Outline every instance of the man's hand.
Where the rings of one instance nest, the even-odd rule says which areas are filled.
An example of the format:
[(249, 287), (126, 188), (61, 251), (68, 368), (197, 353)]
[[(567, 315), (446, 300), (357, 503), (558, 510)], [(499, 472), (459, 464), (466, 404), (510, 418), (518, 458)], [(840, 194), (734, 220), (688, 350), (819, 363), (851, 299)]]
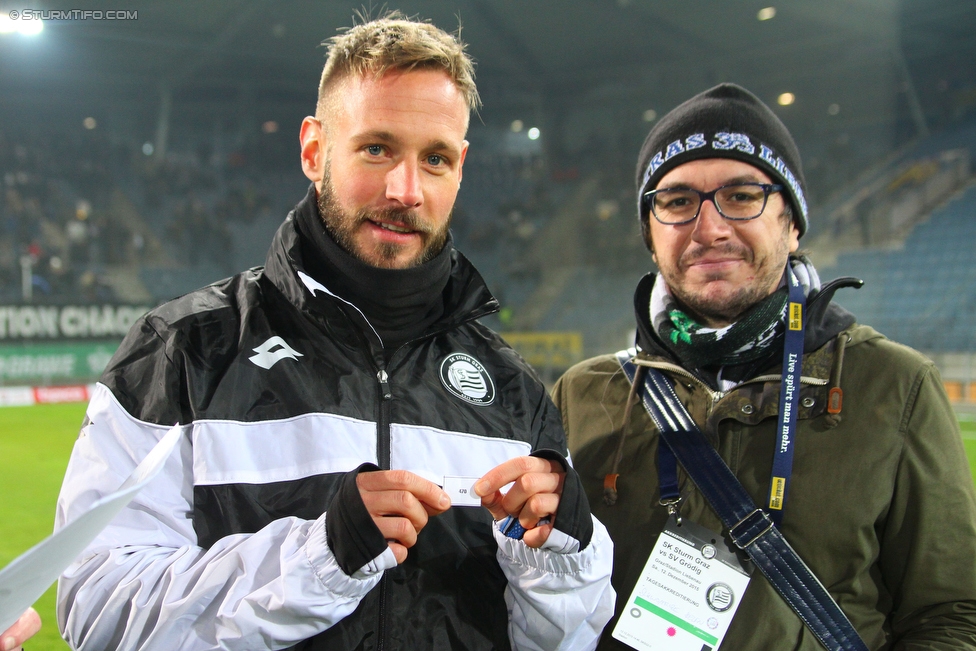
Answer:
[(407, 558), (407, 550), (415, 544), (419, 533), (426, 524), (430, 516), (437, 515), (447, 510), (451, 504), (449, 496), (437, 485), (409, 471), (393, 470), (358, 473), (356, 480), (363, 502), (394, 554), (399, 565)]
[(29, 608), (12, 626), (0, 635), (0, 651), (19, 651), (22, 644), (39, 631), (41, 627), (41, 621), (39, 615), (33, 608)]
[[(529, 547), (540, 548), (550, 536), (563, 487), (565, 473), (560, 463), (536, 457), (523, 456), (512, 459), (497, 466), (484, 475), (474, 486), (475, 493), (482, 498), (482, 505), (489, 510), (496, 521), (504, 519), (510, 515), (515, 516), (526, 530), (523, 540)], [(500, 492), (501, 488), (511, 482), (515, 483), (505, 495)], [(538, 525), (540, 519), (546, 517), (551, 518), (548, 524)]]

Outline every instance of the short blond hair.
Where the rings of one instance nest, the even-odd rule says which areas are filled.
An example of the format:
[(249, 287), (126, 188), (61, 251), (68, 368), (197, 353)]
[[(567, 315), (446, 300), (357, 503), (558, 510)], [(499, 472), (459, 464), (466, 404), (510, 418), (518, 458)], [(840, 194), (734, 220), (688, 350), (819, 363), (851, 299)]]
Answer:
[(359, 24), (328, 40), (328, 57), (320, 80), (316, 114), (323, 115), (327, 110), (327, 101), (330, 90), (340, 81), (350, 75), (372, 75), (379, 77), (390, 71), (429, 70), (443, 70), (449, 76), (461, 93), (470, 110), (477, 110), (481, 103), (474, 79), (474, 64), (459, 37), (450, 34), (429, 23), (408, 19), (400, 12), (394, 11), (380, 18)]

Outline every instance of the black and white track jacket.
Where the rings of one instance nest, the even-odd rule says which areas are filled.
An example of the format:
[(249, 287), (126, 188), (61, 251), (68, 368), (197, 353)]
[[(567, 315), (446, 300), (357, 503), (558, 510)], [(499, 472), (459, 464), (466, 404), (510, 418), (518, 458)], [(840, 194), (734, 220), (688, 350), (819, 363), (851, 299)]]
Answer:
[(477, 319), (498, 307), (478, 273), (460, 253), (454, 252), (445, 316), (422, 337), (399, 347), (386, 364), (381, 340), (357, 308), (304, 273), (293, 213), (276, 234), (266, 264), (182, 297), (153, 310), (132, 328), (97, 385), (58, 500), (57, 528), (118, 487), (173, 423), (181, 424), (185, 436), (161, 472), (103, 532), (59, 580), (58, 624), (72, 648), (81, 649), (433, 649), (592, 649), (613, 611), (614, 595), (609, 580), (613, 547), (602, 524), (593, 519), (574, 472), (570, 470), (550, 541), (538, 551), (502, 535), (485, 508), (459, 506), (430, 519), (404, 563), (398, 566), (355, 489), (355, 472), (371, 468), (407, 469), (439, 484), (448, 476), (477, 477), (504, 460), (544, 449), (567, 455), (560, 417), (537, 378), (518, 355)]

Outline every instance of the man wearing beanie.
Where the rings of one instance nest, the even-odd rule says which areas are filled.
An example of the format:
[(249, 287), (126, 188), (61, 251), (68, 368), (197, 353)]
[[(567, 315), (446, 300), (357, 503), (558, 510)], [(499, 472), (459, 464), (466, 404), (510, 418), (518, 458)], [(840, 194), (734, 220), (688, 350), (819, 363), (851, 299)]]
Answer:
[(352, 650), (593, 649), (615, 603), (609, 579), (613, 548), (604, 526), (592, 518), (583, 489), (571, 466), (558, 413), (537, 376), (498, 336), (477, 321), (499, 307), (478, 273), (454, 247), (448, 229), (462, 174), (470, 110), (478, 105), (472, 62), (457, 39), (431, 25), (393, 15), (356, 26), (331, 40), (315, 117), (305, 117), (300, 130), (300, 161), (311, 186), (272, 240), (265, 264), (152, 309), (133, 327), (96, 386), (58, 501), (57, 528), (115, 489), (175, 422), (183, 431), (179, 451), (59, 581), (59, 626), (72, 648), (82, 650)]
[(918, 353), (886, 339), (832, 301), (835, 291), (861, 285), (850, 277), (822, 284), (811, 262), (797, 250), (809, 220), (799, 153), (788, 130), (765, 104), (743, 88), (724, 83), (690, 99), (661, 119), (643, 143), (636, 172), (638, 213), (645, 241), (659, 270), (644, 277), (636, 288), (637, 348), (584, 361), (566, 372), (554, 389), (574, 459), (596, 516), (607, 526), (615, 543), (613, 583), (618, 595), (616, 613), (601, 638), (600, 649), (881, 649), (976, 649), (976, 498), (957, 424), (934, 365)]

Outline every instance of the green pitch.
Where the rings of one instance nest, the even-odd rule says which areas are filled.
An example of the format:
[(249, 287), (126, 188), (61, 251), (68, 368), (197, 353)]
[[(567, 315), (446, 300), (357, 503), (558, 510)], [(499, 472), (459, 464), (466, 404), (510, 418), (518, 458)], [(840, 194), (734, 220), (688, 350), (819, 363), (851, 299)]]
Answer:
[(959, 414), (959, 422), (964, 444), (969, 462), (969, 464), (975, 480), (976, 480), (976, 414)]
[[(56, 501), (68, 458), (84, 415), (85, 404), (66, 404), (29, 407), (0, 408), (0, 461), (4, 470), (0, 473), (0, 561), (0, 568), (52, 532)], [(68, 647), (61, 639), (57, 629), (55, 614), (55, 590), (53, 586), (35, 605), (44, 622), (43, 630), (26, 646), (32, 651), (65, 651)], [(960, 416), (960, 424), (970, 465), (976, 479), (976, 414)]]
[[(0, 407), (0, 459), (3, 469), (0, 475), (0, 534), (0, 567), (4, 567), (14, 558), (52, 533), (56, 502), (69, 456), (85, 414), (85, 404), (71, 403), (28, 407)], [(42, 631), (25, 646), (32, 651), (65, 651), (69, 648), (59, 635), (55, 615), (55, 589), (53, 585), (34, 606), (42, 616)]]

